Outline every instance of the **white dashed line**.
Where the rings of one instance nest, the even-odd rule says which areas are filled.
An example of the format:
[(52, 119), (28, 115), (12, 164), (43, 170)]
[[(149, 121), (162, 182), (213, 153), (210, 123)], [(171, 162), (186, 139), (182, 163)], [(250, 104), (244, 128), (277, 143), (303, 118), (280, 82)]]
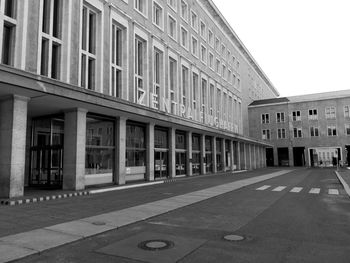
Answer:
[(266, 185), (262, 186), (256, 189), (257, 190), (262, 191), (267, 189), (271, 187), (270, 185)]
[(304, 188), (300, 187), (295, 187), (289, 192), (296, 193), (298, 193)]
[(275, 188), (271, 191), (274, 191), (279, 192), (285, 189), (287, 187), (285, 186), (279, 186)]
[(311, 194), (319, 194), (320, 192), (320, 188), (313, 188), (308, 192)]
[(328, 192), (329, 195), (339, 195), (339, 193), (338, 189), (329, 189)]

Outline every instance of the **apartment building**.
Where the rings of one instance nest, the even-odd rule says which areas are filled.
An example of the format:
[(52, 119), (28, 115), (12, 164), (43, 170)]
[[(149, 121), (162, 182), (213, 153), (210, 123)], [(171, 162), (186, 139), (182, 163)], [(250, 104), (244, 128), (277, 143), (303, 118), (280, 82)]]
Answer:
[(342, 90), (344, 91), (331, 92), (307, 95), (261, 100), (257, 100), (250, 104), (248, 108), (249, 114), (250, 136), (262, 139), (274, 145), (266, 149), (267, 166), (298, 166), (321, 167), (328, 167), (335, 166), (339, 162), (340, 165), (350, 165), (350, 117), (349, 113), (350, 105), (350, 90)]
[(0, 197), (13, 197), (23, 195), (24, 186), (80, 190), (90, 186), (113, 184), (123, 184), (140, 180), (147, 181), (184, 176), (265, 167), (265, 148), (270, 144), (262, 140), (248, 137), (248, 105), (255, 99), (274, 98), (279, 94), (212, 1), (192, 0), (0, 0)]

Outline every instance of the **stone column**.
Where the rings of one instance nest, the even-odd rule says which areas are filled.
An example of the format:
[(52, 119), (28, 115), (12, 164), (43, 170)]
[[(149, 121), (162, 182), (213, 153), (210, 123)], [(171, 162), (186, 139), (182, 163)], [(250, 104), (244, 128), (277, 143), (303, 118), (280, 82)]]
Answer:
[(256, 149), (256, 145), (252, 145), (253, 147), (253, 156), (252, 154), (253, 158), (252, 160), (253, 162), (253, 169), (257, 169), (257, 158)]
[(222, 164), (223, 170), (225, 173), (226, 169), (226, 150), (225, 139), (221, 139), (222, 156), (222, 162), (221, 160)]
[(212, 167), (213, 167), (212, 171), (213, 173), (217, 173), (217, 167), (216, 152), (216, 138), (214, 135), (212, 138), (212, 157), (213, 155), (212, 161), (213, 159), (212, 163)]
[(126, 168), (125, 169), (126, 147), (126, 118), (122, 117), (121, 117), (117, 119), (115, 127), (116, 133), (115, 132), (116, 137), (115, 142), (116, 140), (116, 147), (115, 162), (114, 177), (114, 181), (117, 185), (121, 185), (125, 184)]
[(263, 167), (266, 168), (267, 167), (266, 158), (266, 147), (264, 147), (263, 150)]
[(236, 150), (237, 164), (236, 162), (237, 168), (235, 169), (240, 170), (242, 169), (241, 162), (241, 144), (238, 140), (236, 143), (236, 146), (237, 144)]
[(175, 128), (169, 128), (169, 176), (170, 178), (174, 178), (176, 175), (176, 147), (175, 142)]
[(201, 174), (206, 174), (206, 169), (204, 161), (205, 155), (205, 136), (206, 135), (202, 134), (200, 136), (200, 157), (201, 155), (200, 162), (200, 166)]
[(274, 161), (274, 166), (279, 166), (278, 159), (278, 152), (277, 147), (273, 147)]
[(154, 181), (154, 128), (155, 124), (154, 123), (150, 123), (147, 125), (146, 132), (146, 155), (147, 159), (146, 170), (146, 181)]
[(85, 188), (85, 163), (86, 141), (86, 120), (87, 110), (78, 108), (65, 112), (64, 135), (63, 174), (63, 189), (68, 190), (81, 190)]
[(288, 148), (289, 161), (289, 165), (290, 167), (294, 167), (294, 159), (293, 148), (294, 147), (290, 146)]
[(231, 139), (229, 144), (230, 146), (231, 165), (231, 168), (230, 166), (231, 171), (232, 171), (236, 170), (234, 168), (235, 162), (234, 151), (235, 153), (234, 149), (235, 151), (234, 147), (234, 143)]
[(25, 155), (27, 123), (27, 111), (29, 98), (16, 95), (13, 95), (0, 98), (0, 175), (0, 197), (7, 198), (23, 196), (24, 186), (25, 160)]
[(186, 172), (187, 176), (192, 176), (192, 133), (193, 132), (190, 131), (186, 132), (186, 143), (187, 141), (186, 148), (187, 152), (186, 157)]

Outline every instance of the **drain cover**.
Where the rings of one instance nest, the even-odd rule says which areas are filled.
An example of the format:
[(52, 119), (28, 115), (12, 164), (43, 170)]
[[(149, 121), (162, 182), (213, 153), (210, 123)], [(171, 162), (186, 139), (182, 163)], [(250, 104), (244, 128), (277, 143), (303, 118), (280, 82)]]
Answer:
[(174, 247), (174, 243), (170, 241), (166, 240), (147, 240), (138, 244), (138, 247), (145, 250), (152, 250), (150, 251), (163, 250), (168, 249)]
[(224, 239), (228, 241), (243, 241), (244, 239), (244, 237), (243, 236), (235, 235), (227, 235), (223, 237), (225, 238)]

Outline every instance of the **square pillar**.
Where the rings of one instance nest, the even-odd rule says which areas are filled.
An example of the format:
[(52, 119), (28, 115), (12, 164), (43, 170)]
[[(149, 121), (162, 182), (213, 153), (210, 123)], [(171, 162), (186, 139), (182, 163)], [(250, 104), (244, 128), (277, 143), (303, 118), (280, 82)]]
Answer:
[(115, 132), (116, 140), (115, 138), (116, 144), (115, 165), (114, 178), (114, 182), (118, 185), (124, 185), (126, 181), (126, 165), (125, 167), (126, 159), (126, 118), (121, 117), (116, 120), (115, 124), (115, 128), (116, 134)]
[(237, 141), (236, 144), (237, 148), (236, 146), (236, 152), (237, 162), (236, 160), (237, 164), (236, 162), (237, 167), (236, 168), (237, 170), (241, 170), (241, 146), (240, 142)]
[(154, 128), (155, 124), (153, 123), (149, 123), (146, 128), (146, 156), (147, 160), (146, 167), (146, 181), (154, 181)]
[(16, 95), (7, 96), (0, 99), (0, 165), (0, 197), (6, 198), (10, 198), (23, 196), (24, 186), (25, 160), (26, 139), (27, 123), (27, 111), (29, 98)]
[(222, 154), (221, 152), (222, 156), (222, 161), (221, 161), (224, 173), (226, 170), (226, 148), (225, 141), (226, 141), (225, 139), (221, 139), (221, 144)]
[(235, 170), (234, 166), (235, 168), (235, 162), (234, 151), (235, 153), (234, 148), (234, 144), (232, 140), (230, 140), (229, 145), (230, 145), (230, 149), (231, 163), (231, 168), (230, 166), (231, 171), (234, 171)]
[(193, 132), (190, 131), (186, 132), (186, 143), (187, 141), (186, 148), (187, 152), (186, 157), (186, 172), (187, 176), (191, 176), (193, 175), (192, 170), (192, 133)]
[(256, 167), (257, 161), (256, 150), (256, 146), (254, 145), (252, 145), (253, 149), (253, 155), (252, 153), (253, 159), (252, 158), (253, 166), (252, 164), (253, 168), (254, 169), (258, 168)]
[(174, 178), (176, 175), (176, 152), (175, 129), (173, 128), (169, 128), (169, 176), (170, 178)]
[(86, 131), (86, 120), (87, 110), (79, 108), (69, 111), (65, 112), (64, 137), (63, 172), (63, 189), (68, 190), (81, 190), (85, 188), (85, 165)]
[(290, 167), (294, 167), (294, 159), (293, 148), (294, 147), (290, 146), (288, 148), (289, 161), (289, 165)]
[(213, 159), (212, 164), (213, 168), (212, 171), (213, 173), (217, 173), (217, 167), (216, 152), (216, 138), (214, 135), (212, 138), (212, 154), (213, 156), (212, 161)]
[(274, 166), (279, 166), (278, 159), (278, 152), (277, 147), (275, 147), (273, 148), (274, 160)]
[(205, 157), (205, 136), (206, 135), (202, 134), (200, 136), (200, 157), (201, 155), (200, 162), (200, 166), (201, 174), (206, 174), (206, 169), (204, 161)]

